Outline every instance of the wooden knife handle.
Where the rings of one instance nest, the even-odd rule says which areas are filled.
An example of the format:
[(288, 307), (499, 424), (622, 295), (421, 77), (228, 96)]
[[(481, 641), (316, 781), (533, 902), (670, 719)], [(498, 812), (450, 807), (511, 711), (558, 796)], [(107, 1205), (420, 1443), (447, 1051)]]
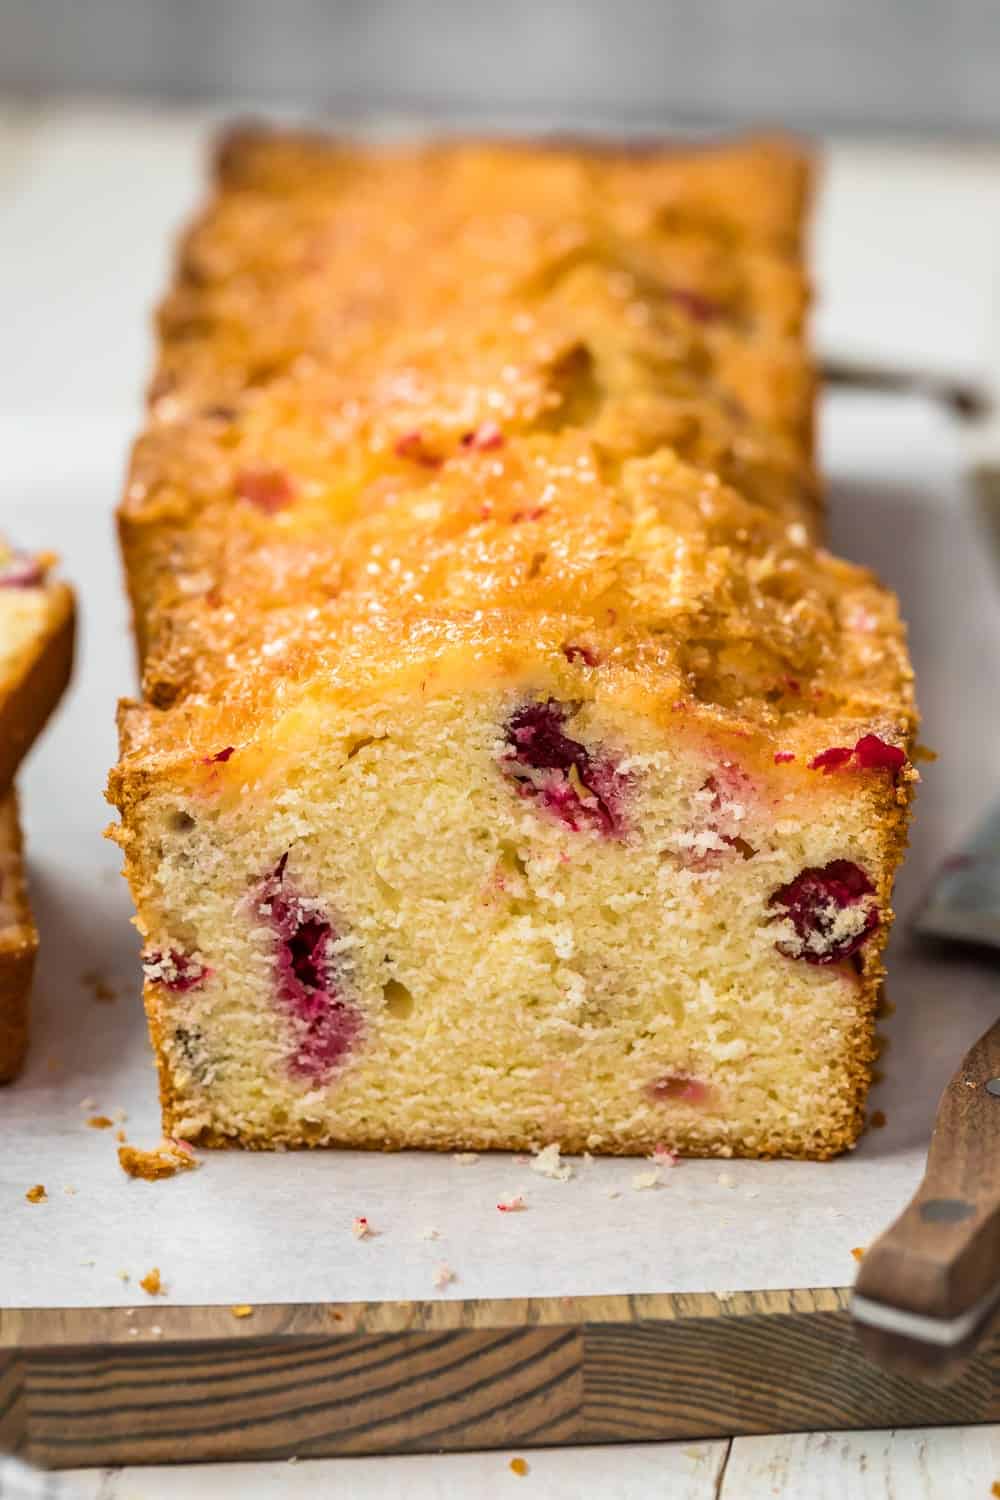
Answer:
[[(988, 1299), (1000, 1280), (1000, 1020), (971, 1049), (942, 1095), (930, 1146), (925, 1176), (910, 1205), (864, 1256), (855, 1287), (858, 1296), (897, 1309), (937, 1320), (954, 1320)], [(863, 1328), (864, 1343), (876, 1357), (900, 1367), (902, 1361), (891, 1358), (891, 1342)], [(927, 1369), (955, 1362), (947, 1349), (926, 1345), (917, 1361)]]

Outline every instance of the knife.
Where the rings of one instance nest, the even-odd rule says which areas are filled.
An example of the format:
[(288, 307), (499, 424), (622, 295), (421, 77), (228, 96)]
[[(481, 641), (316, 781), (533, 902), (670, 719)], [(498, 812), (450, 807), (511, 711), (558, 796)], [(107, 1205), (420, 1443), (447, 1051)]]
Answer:
[(942, 1095), (932, 1137), (925, 1176), (912, 1201), (896, 1221), (864, 1255), (855, 1284), (851, 1310), (864, 1350), (874, 1361), (893, 1372), (933, 1383), (946, 1383), (957, 1377), (1000, 1315), (1000, 1019), (970, 1050)]

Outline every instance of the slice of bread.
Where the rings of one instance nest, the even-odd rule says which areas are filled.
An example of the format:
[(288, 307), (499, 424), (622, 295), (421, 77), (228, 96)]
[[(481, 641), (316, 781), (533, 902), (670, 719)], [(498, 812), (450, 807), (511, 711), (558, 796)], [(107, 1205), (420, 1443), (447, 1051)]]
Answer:
[(53, 557), (16, 552), (0, 539), (0, 792), (10, 786), (22, 759), (39, 734), (67, 685), (72, 667), (75, 617), (73, 590), (62, 582), (49, 580)]
[(23, 852), (16, 793), (12, 789), (0, 801), (0, 1083), (10, 1081), (19, 1071), (27, 1048), (29, 994), (38, 944), (38, 939), (28, 899), (23, 861)]

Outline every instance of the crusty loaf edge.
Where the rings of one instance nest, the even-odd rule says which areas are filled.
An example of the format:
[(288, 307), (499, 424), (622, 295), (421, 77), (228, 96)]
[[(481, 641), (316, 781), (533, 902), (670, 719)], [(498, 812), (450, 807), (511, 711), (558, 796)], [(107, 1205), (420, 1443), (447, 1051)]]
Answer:
[(16, 792), (10, 790), (0, 801), (0, 873), (4, 878), (4, 900), (13, 907), (14, 921), (0, 928), (0, 1083), (12, 1081), (20, 1071), (28, 1046), (30, 992), (38, 946), (38, 936), (29, 904), (23, 862), (23, 841), (19, 822)]
[(72, 588), (64, 582), (47, 583), (48, 604), (46, 626), (22, 672), (0, 692), (0, 790), (10, 785), (22, 760), (39, 735), (57, 706), (71, 678), (73, 668), (76, 606)]

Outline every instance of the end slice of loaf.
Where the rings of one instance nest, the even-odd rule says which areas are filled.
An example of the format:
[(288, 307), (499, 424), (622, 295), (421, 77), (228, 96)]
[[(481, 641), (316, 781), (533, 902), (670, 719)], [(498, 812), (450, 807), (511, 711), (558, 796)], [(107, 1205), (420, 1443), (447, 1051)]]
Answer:
[(0, 1083), (11, 1081), (19, 1071), (27, 1049), (29, 1026), (29, 996), (38, 944), (38, 939), (28, 899), (23, 862), (23, 852), (16, 793), (12, 790), (0, 799)]
[(32, 555), (15, 551), (0, 539), (0, 791), (10, 786), (18, 766), (44, 726), (69, 681), (72, 668), (75, 614), (74, 597), (68, 584), (50, 579), (52, 556)]
[(808, 163), (780, 142), (645, 153), (463, 144), (375, 153), (297, 137), (244, 137), (228, 143), (215, 199), (186, 240), (176, 284), (161, 312), (162, 356), (120, 519), (143, 668), (143, 701), (121, 709), (121, 761), (110, 783), (145, 948), (146, 999), (168, 1132), (211, 1144), (525, 1149), (550, 1143), (593, 1152), (831, 1156), (858, 1138), (874, 1052), (874, 1012), (910, 795), (915, 718), (909, 663), (895, 601), (870, 574), (825, 551), (812, 456), (813, 372), (802, 333), (807, 290), (799, 252)]

